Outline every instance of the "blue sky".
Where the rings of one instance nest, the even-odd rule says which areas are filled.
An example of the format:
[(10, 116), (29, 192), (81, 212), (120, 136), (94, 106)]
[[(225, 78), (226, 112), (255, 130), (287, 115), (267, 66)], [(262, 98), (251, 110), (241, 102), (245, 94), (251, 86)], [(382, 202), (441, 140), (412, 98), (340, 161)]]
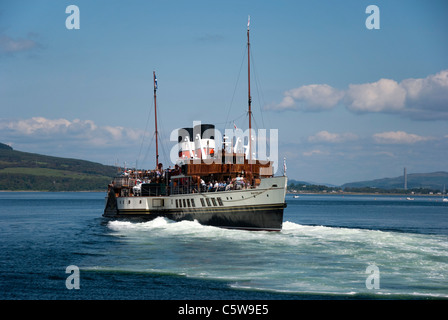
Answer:
[[(169, 152), (174, 143), (168, 139), (172, 129), (192, 126), (194, 120), (216, 124), (218, 129), (231, 128), (234, 120), (238, 127), (247, 129), (247, 66), (245, 58), (247, 15), (251, 16), (252, 88), (253, 110), (257, 128), (279, 129), (279, 159), (286, 157), (289, 178), (331, 184), (401, 175), (405, 166), (411, 172), (447, 171), (448, 141), (448, 3), (444, 1), (397, 0), (343, 1), (326, 0), (306, 1), (85, 1), (78, 0), (18, 1), (2, 0), (0, 7), (0, 142), (11, 144), (17, 150), (90, 160), (107, 164), (124, 163), (152, 167), (154, 158), (152, 73), (156, 71), (159, 88), (157, 97), (163, 146), (160, 159), (168, 166)], [(78, 5), (80, 12), (80, 30), (68, 30), (65, 25), (67, 5)], [(376, 4), (380, 10), (380, 30), (366, 29), (366, 6)]]

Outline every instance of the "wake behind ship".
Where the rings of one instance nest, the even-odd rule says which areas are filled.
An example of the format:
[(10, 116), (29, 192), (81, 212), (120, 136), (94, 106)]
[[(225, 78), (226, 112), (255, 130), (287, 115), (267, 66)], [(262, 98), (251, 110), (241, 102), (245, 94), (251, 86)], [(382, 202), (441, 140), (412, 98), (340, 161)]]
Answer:
[(273, 161), (255, 160), (252, 151), (252, 143), (250, 77), (250, 56), (249, 23), (248, 24), (247, 34), (248, 70), (248, 101), (249, 133), (247, 146), (241, 149), (232, 145), (232, 141), (224, 141), (222, 149), (215, 148), (215, 126), (210, 124), (199, 124), (191, 128), (183, 128), (178, 130), (179, 159), (175, 167), (164, 170), (158, 159), (157, 102), (156, 103), (157, 81), (154, 71), (154, 92), (156, 159), (156, 170), (129, 170), (116, 177), (109, 185), (103, 217), (126, 218), (136, 217), (146, 219), (153, 219), (157, 217), (165, 217), (175, 221), (188, 220), (195, 220), (202, 224), (226, 228), (257, 230), (280, 231), (282, 227), (287, 181), (286, 175), (273, 177)]

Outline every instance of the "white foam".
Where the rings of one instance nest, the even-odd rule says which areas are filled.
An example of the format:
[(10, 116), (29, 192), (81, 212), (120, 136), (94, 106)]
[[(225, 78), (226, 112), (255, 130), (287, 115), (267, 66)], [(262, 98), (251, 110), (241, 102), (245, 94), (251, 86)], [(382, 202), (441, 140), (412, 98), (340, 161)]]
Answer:
[(145, 230), (164, 227), (168, 224), (170, 223), (169, 220), (162, 217), (159, 217), (155, 219), (150, 221), (142, 222), (134, 222), (117, 220), (108, 222), (108, 227), (112, 230), (116, 231), (133, 230)]
[[(146, 222), (112, 221), (108, 223), (109, 229), (123, 241), (129, 243), (126, 249), (119, 253), (123, 255), (120, 268), (129, 268), (135, 271), (157, 270), (161, 273), (179, 274), (190, 277), (233, 281), (232, 287), (256, 290), (269, 290), (281, 292), (343, 294), (371, 293), (365, 289), (366, 267), (370, 264), (376, 264), (382, 273), (381, 291), (374, 294), (438, 295), (440, 293), (431, 291), (431, 285), (436, 289), (436, 283), (444, 282), (448, 273), (448, 244), (446, 237), (381, 231), (364, 229), (301, 225), (293, 222), (285, 221), (281, 232), (266, 232), (231, 230), (202, 225), (195, 221), (174, 222), (163, 217)], [(428, 292), (414, 293), (418, 287), (429, 286)], [(409, 292), (403, 290), (408, 284)], [(397, 289), (391, 289), (397, 284)]]

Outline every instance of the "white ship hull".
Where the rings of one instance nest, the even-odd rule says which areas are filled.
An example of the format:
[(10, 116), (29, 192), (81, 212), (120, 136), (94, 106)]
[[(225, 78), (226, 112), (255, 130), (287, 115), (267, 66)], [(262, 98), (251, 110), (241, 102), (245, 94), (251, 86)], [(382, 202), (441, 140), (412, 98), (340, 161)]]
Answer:
[(106, 200), (106, 208), (103, 216), (110, 217), (137, 217), (147, 219), (152, 219), (163, 216), (176, 221), (183, 220), (196, 220), (201, 224), (240, 229), (277, 231), (281, 230), (282, 226), (287, 181), (286, 177), (263, 178), (259, 187), (239, 190), (180, 194), (165, 196), (135, 196), (119, 197), (109, 194)]

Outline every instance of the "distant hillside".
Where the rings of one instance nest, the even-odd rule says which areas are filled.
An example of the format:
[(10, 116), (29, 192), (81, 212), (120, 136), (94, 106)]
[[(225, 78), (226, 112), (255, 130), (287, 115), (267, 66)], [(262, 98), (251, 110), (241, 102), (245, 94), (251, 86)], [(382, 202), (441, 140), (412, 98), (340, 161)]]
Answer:
[(17, 151), (13, 150), (10, 146), (0, 143), (0, 190), (4, 190), (15, 191), (19, 190), (28, 191), (78, 191), (105, 190), (108, 184), (116, 173), (116, 168), (88, 161), (82, 160), (56, 157)]
[(313, 183), (302, 181), (300, 181), (292, 179), (288, 179), (288, 185), (309, 185), (313, 184)]
[[(419, 173), (407, 174), (407, 188), (410, 189), (427, 188), (425, 189), (443, 190), (444, 184), (448, 189), (448, 172), (434, 172), (432, 173)], [(367, 187), (385, 189), (404, 189), (404, 175), (392, 178), (374, 179), (376, 180), (347, 183), (341, 186), (343, 189), (348, 188), (360, 188)]]
[(329, 187), (339, 187), (337, 186), (332, 184), (324, 183), (320, 183), (308, 181), (304, 181), (291, 179), (288, 179), (288, 185), (299, 185), (306, 186), (315, 185), (319, 185)]
[(1, 143), (0, 144), (0, 150), (13, 150), (13, 148), (8, 145)]

